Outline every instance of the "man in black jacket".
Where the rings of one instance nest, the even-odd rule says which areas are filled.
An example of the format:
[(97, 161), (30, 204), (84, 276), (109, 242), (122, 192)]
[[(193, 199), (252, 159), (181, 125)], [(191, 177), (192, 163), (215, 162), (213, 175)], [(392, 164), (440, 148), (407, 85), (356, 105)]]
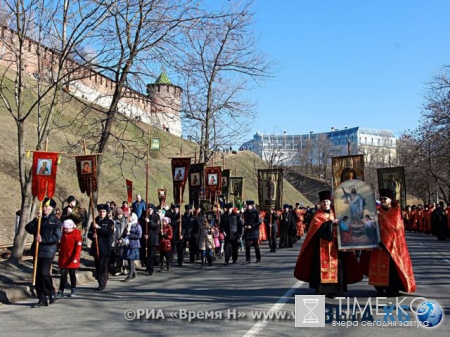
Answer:
[(149, 203), (147, 208), (148, 214), (144, 219), (141, 225), (143, 227), (144, 235), (145, 242), (148, 250), (147, 253), (146, 270), (145, 275), (153, 275), (154, 271), (154, 267), (156, 258), (156, 250), (159, 245), (160, 222), (160, 218), (159, 214), (155, 210), (155, 205)]
[(228, 203), (224, 205), (224, 212), (221, 217), (221, 221), (220, 230), (224, 234), (225, 246), (225, 260), (224, 265), (228, 265), (230, 258), (230, 252), (233, 264), (237, 262), (238, 257), (239, 239), (242, 233), (242, 222), (239, 214), (235, 213), (233, 210), (233, 203)]
[(173, 230), (172, 251), (174, 257), (174, 253), (178, 254), (177, 255), (177, 260), (178, 266), (182, 266), (184, 261), (185, 249), (185, 239), (188, 235), (187, 231), (187, 227), (184, 226), (181, 215), (180, 210), (180, 205), (175, 203), (172, 215), (170, 217)]
[[(34, 240), (31, 249), (34, 255), (37, 241), (39, 244), (38, 255), (33, 257), (37, 260), (35, 291), (39, 299), (37, 304), (33, 305), (33, 309), (45, 305), (52, 304), (56, 301), (55, 293), (55, 289), (53, 285), (51, 274), (51, 265), (57, 249), (57, 244), (62, 235), (60, 218), (59, 220), (53, 211), (57, 204), (53, 199), (45, 198), (42, 204), (43, 205), (42, 212), (38, 212), (37, 217), (27, 224), (25, 228), (27, 232), (34, 235)], [(40, 233), (37, 232), (39, 218), (41, 219)]]
[(189, 252), (190, 262), (194, 264), (195, 258), (199, 254), (198, 247), (197, 237), (199, 228), (198, 218), (194, 216), (191, 204), (190, 206), (188, 203), (185, 207), (185, 213), (182, 219), (183, 224), (183, 228), (186, 228), (187, 236), (183, 239), (189, 243)]
[[(90, 251), (94, 258), (98, 282), (99, 286), (96, 290), (100, 291), (104, 290), (107, 284), (108, 276), (108, 265), (110, 257), (113, 238), (115, 228), (114, 221), (106, 216), (110, 208), (105, 204), (97, 204), (98, 215), (95, 220), (91, 225), (89, 230), (88, 237), (92, 242)], [(98, 249), (96, 248), (98, 243)]]
[(254, 200), (246, 200), (247, 208), (244, 213), (244, 230), (245, 248), (246, 260), (244, 264), (251, 264), (250, 255), (250, 250), (251, 246), (254, 246), (256, 258), (256, 263), (261, 262), (261, 255), (259, 245), (259, 228), (262, 222), (261, 221), (258, 210), (254, 208)]

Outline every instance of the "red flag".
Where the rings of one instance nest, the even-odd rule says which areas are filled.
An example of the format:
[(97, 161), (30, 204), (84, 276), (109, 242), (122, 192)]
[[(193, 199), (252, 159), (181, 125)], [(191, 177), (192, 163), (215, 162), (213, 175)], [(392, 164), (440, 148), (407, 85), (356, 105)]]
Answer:
[(131, 180), (126, 179), (126, 185), (127, 191), (128, 203), (131, 203), (132, 201), (132, 184), (133, 184)]
[(54, 196), (56, 184), (57, 164), (59, 153), (55, 152), (37, 151), (33, 153), (32, 180), (32, 192), (33, 196), (38, 198), (39, 201), (42, 201), (47, 195), (50, 199)]

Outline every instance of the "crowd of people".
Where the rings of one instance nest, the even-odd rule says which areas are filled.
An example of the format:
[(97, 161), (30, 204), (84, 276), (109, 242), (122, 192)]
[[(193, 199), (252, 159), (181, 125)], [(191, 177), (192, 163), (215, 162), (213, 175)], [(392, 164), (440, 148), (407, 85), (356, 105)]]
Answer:
[[(181, 267), (185, 263), (199, 262), (201, 268), (209, 266), (221, 258), (224, 266), (237, 263), (240, 251), (245, 250), (245, 261), (241, 264), (261, 263), (260, 241), (267, 240), (271, 253), (276, 253), (277, 249), (290, 248), (307, 233), (298, 257), (294, 274), (296, 278), (309, 283), (310, 287), (330, 298), (347, 291), (347, 285), (361, 281), (364, 275), (368, 276), (370, 284), (376, 288), (378, 295), (395, 296), (400, 292), (414, 292), (416, 287), (411, 263), (405, 239), (404, 229), (436, 234), (440, 239), (444, 230), (447, 239), (450, 221), (442, 203), (434, 209), (426, 212), (411, 210), (401, 211), (390, 190), (384, 189), (379, 191), (381, 204), (378, 211), (380, 238), (380, 248), (358, 254), (354, 251), (338, 251), (337, 230), (343, 224), (333, 215), (331, 191), (319, 192), (320, 204), (314, 208), (284, 205), (282, 211), (270, 210), (266, 212), (260, 211), (252, 200), (246, 201), (246, 207), (238, 211), (230, 202), (217, 206), (212, 210), (206, 211), (186, 204), (182, 215), (179, 204), (173, 203), (169, 206), (154, 205), (143, 200), (140, 194), (130, 206), (125, 200), (120, 207), (111, 202), (96, 205), (98, 214), (88, 227), (84, 220), (84, 213), (74, 197), (70, 196), (61, 215), (56, 216), (56, 202), (52, 199), (44, 199), (41, 213), (25, 227), (28, 232), (35, 235), (34, 244), (39, 243), (35, 289), (39, 299), (35, 307), (52, 304), (59, 298), (65, 297), (65, 285), (70, 277), (70, 296), (76, 296), (76, 271), (79, 267), (84, 235), (90, 239), (90, 253), (94, 258), (98, 286), (96, 290), (101, 291), (106, 288), (109, 274), (127, 276), (121, 281), (130, 282), (138, 276), (134, 261), (139, 260), (145, 269), (144, 275), (151, 276), (155, 272), (170, 271), (174, 263)], [(61, 269), (61, 280), (58, 292), (53, 288), (50, 267), (59, 247), (58, 265)], [(41, 218), (40, 234), (37, 236), (37, 222)], [(255, 260), (250, 258), (253, 246)]]
[(440, 240), (446, 240), (450, 238), (450, 205), (445, 208), (445, 203), (442, 201), (436, 205), (435, 203), (423, 206), (421, 204), (409, 206), (409, 204), (402, 213), (405, 229), (412, 232), (418, 232), (436, 236)]

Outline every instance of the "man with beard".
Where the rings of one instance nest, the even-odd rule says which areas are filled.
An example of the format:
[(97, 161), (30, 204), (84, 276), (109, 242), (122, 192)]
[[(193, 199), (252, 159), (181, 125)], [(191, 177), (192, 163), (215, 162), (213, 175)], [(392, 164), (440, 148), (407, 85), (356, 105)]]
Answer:
[(189, 244), (189, 254), (190, 262), (194, 264), (195, 256), (198, 256), (198, 250), (197, 235), (199, 227), (198, 218), (194, 216), (191, 204), (190, 206), (188, 203), (185, 207), (185, 213), (182, 218), (183, 228), (185, 228), (187, 233), (186, 237), (184, 239), (185, 242)]
[(108, 276), (108, 265), (110, 257), (113, 238), (115, 228), (114, 221), (107, 217), (110, 208), (105, 204), (97, 204), (98, 215), (95, 220), (91, 225), (88, 233), (88, 237), (92, 242), (90, 251), (94, 258), (98, 283), (99, 287), (95, 290), (101, 291), (104, 290), (107, 284)]
[(295, 238), (297, 230), (295, 218), (290, 210), (290, 206), (286, 203), (283, 207), (283, 212), (280, 217), (280, 233), (279, 248), (292, 248)]
[[(53, 285), (51, 273), (50, 274), (53, 259), (57, 249), (57, 242), (62, 238), (61, 223), (53, 211), (57, 204), (53, 199), (45, 198), (42, 203), (42, 213), (38, 212), (37, 217), (26, 225), (25, 230), (29, 233), (34, 235), (34, 239), (31, 250), (35, 255), (35, 246), (39, 242), (38, 254), (33, 259), (37, 259), (36, 276), (36, 281), (35, 288), (37, 296), (39, 299), (38, 303), (31, 307), (36, 308), (55, 303), (55, 289)], [(37, 232), (39, 218), (41, 218), (40, 233)]]
[(331, 208), (331, 191), (323, 191), (319, 193), (320, 204), (320, 208), (313, 216), (310, 223), (310, 227), (298, 257), (294, 273), (294, 276), (301, 281), (309, 282), (309, 287), (315, 289), (317, 294), (324, 294), (328, 298), (335, 298), (336, 294), (347, 292), (347, 284), (356, 283), (362, 280), (363, 275), (357, 259), (354, 252), (344, 252), (338, 251), (337, 236), (337, 227), (339, 224), (339, 220), (335, 218), (333, 210)]
[(378, 216), (380, 231), (380, 249), (373, 250), (364, 254), (361, 258), (361, 265), (363, 266), (365, 274), (369, 276), (369, 284), (375, 286), (379, 296), (397, 297), (400, 290), (408, 293), (415, 292), (416, 286), (410, 257), (406, 243), (403, 222), (398, 202), (394, 201), (392, 191), (388, 189), (379, 190), (381, 206)]
[(224, 266), (229, 264), (230, 256), (231, 254), (232, 262), (234, 265), (238, 259), (239, 239), (241, 235), (242, 231), (242, 222), (239, 214), (235, 213), (233, 210), (233, 203), (226, 203), (224, 206), (224, 212), (221, 216), (220, 227), (220, 231), (224, 234), (225, 248), (225, 259)]

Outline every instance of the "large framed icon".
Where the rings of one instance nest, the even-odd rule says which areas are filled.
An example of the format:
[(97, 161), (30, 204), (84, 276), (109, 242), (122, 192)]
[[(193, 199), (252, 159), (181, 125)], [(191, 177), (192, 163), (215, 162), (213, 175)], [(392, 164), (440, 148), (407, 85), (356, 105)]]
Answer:
[(340, 219), (340, 223), (337, 231), (338, 237), (338, 250), (363, 250), (377, 248), (380, 240), (379, 224), (377, 215), (375, 194), (371, 186), (360, 180), (347, 180), (338, 186), (334, 193), (334, 206), (336, 218)]

